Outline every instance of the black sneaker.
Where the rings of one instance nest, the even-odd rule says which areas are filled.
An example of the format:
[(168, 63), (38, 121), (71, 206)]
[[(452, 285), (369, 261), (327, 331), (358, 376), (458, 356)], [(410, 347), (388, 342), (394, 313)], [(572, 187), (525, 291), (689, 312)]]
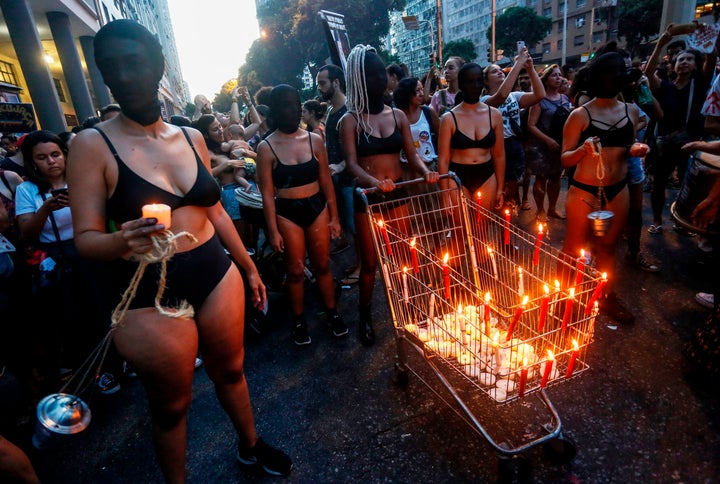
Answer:
[(252, 449), (241, 449), (239, 446), (236, 458), (242, 464), (246, 466), (254, 466), (259, 465), (267, 473), (276, 476), (286, 476), (291, 472), (293, 465), (292, 461), (289, 456), (280, 450), (271, 447), (261, 439), (259, 437), (255, 445)]
[(601, 300), (600, 307), (601, 314), (602, 314), (610, 318), (619, 324), (625, 325), (629, 325), (635, 322), (635, 317), (620, 301), (615, 293), (610, 293), (605, 299)]
[(293, 340), (295, 344), (301, 346), (308, 345), (311, 343), (311, 339), (309, 335), (306, 323), (297, 323), (293, 331)]
[(119, 391), (121, 387), (119, 383), (112, 373), (108, 372), (104, 372), (98, 379), (96, 384), (100, 393), (106, 395), (110, 395), (115, 393)]
[(348, 334), (349, 330), (339, 313), (335, 310), (329, 317), (329, 323), (332, 333), (336, 337), (342, 337)]

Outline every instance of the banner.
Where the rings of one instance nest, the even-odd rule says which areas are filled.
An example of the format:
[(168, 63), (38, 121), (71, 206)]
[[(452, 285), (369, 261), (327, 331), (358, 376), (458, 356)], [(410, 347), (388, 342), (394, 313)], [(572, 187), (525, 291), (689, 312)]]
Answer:
[(33, 105), (28, 103), (6, 103), (0, 102), (0, 132), (15, 133), (25, 133), (33, 131), (37, 129)]
[(344, 15), (326, 10), (322, 10), (317, 13), (321, 18), (326, 35), (332, 63), (340, 67), (344, 70), (346, 69), (346, 61), (351, 49), (349, 39), (344, 24)]

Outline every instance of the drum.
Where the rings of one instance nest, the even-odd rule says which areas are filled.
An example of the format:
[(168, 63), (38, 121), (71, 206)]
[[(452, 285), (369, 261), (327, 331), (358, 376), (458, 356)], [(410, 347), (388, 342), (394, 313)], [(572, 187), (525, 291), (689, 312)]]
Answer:
[(676, 201), (671, 206), (671, 215), (677, 224), (690, 231), (707, 235), (720, 235), (720, 221), (716, 221), (704, 230), (693, 224), (691, 215), (696, 206), (708, 196), (713, 185), (720, 176), (720, 156), (698, 151), (693, 155)]

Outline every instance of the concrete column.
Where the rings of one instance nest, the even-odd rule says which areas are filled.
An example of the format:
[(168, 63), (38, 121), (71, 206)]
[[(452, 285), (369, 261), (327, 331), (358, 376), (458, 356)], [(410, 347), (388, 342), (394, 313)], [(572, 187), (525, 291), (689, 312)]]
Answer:
[(58, 52), (71, 99), (78, 119), (81, 124), (87, 118), (95, 114), (89, 90), (85, 79), (79, 54), (72, 34), (68, 15), (62, 12), (47, 12), (47, 17), (56, 47)]
[(82, 36), (79, 38), (83, 54), (97, 103), (101, 107), (111, 103), (111, 99), (109, 91), (104, 82), (101, 74), (94, 60), (94, 52), (93, 37), (89, 36)]
[(692, 0), (664, 0), (659, 33), (663, 32), (669, 23), (673, 23), (677, 24), (682, 23), (689, 23), (694, 19), (695, 11), (695, 2)]
[(39, 36), (34, 18), (27, 0), (0, 0), (0, 6), (24, 77), (27, 83), (37, 117), (43, 129), (58, 132), (66, 131), (67, 127), (50, 71), (44, 61), (44, 51)]

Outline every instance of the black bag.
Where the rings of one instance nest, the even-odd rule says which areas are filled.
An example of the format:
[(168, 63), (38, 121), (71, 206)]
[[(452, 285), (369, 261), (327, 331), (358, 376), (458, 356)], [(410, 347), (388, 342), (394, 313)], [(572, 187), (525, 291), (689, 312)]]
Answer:
[(565, 123), (571, 112), (571, 110), (567, 108), (562, 104), (559, 104), (551, 119), (548, 130), (548, 135), (559, 144), (562, 145), (563, 131)]

